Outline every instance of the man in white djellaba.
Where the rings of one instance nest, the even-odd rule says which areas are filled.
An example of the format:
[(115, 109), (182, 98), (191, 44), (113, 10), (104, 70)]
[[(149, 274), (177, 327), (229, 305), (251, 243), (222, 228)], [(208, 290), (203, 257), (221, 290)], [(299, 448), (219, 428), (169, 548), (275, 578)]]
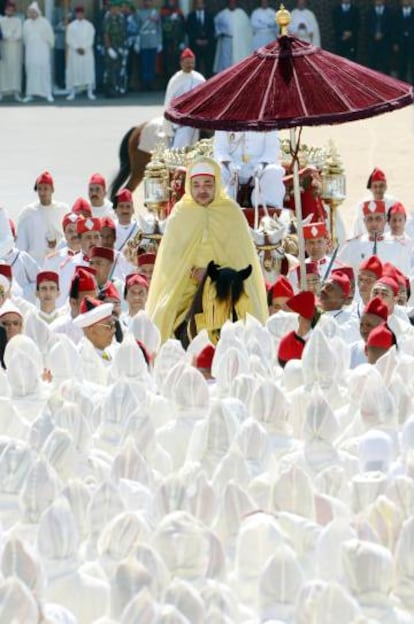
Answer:
[(261, 204), (265, 203), (268, 207), (283, 208), (283, 202), (285, 191), (283, 180), (285, 173), (284, 168), (279, 164), (280, 146), (277, 129), (273, 131), (257, 132), (252, 131), (240, 132), (234, 132), (216, 131), (214, 138), (214, 159), (220, 163), (221, 169), (222, 182), (228, 193), (233, 199), (237, 199), (237, 190), (240, 183), (245, 184), (251, 181), (254, 188), (252, 196), (253, 203)]
[(66, 99), (70, 101), (75, 99), (76, 93), (86, 89), (88, 99), (92, 100), (96, 99), (93, 91), (95, 83), (95, 64), (93, 47), (95, 35), (95, 29), (92, 23), (85, 19), (85, 13), (83, 5), (75, 7), (75, 20), (68, 25), (66, 33), (66, 42), (68, 51), (68, 55), (66, 79), (66, 84), (69, 94)]
[(253, 36), (252, 43), (253, 41), (253, 49), (255, 50), (270, 43), (275, 40), (278, 32), (278, 27), (275, 20), (276, 13), (274, 9), (269, 6), (269, 0), (261, 0), (260, 6), (253, 11), (250, 18)]
[(321, 46), (320, 32), (318, 23), (314, 13), (307, 8), (307, 0), (297, 0), (297, 6), (291, 13), (291, 21), (289, 25), (289, 32), (299, 38), (316, 46)]
[(217, 40), (216, 54), (214, 65), (214, 73), (218, 73), (247, 57), (252, 51), (252, 31), (249, 17), (243, 9), (237, 7), (237, 0), (228, 0), (228, 6), (215, 16), (215, 28)]
[(21, 101), (20, 97), (22, 78), (22, 54), (23, 50), (22, 41), (22, 24), (20, 19), (14, 15), (16, 8), (14, 2), (10, 1), (6, 3), (5, 11), (5, 15), (0, 17), (0, 29), (2, 36), (2, 40), (0, 44), (0, 101), (4, 95), (13, 94), (16, 101)]
[[(205, 82), (204, 76), (200, 73), (194, 70), (196, 60), (195, 55), (191, 49), (187, 48), (181, 52), (180, 59), (181, 70), (175, 73), (170, 79), (167, 86), (164, 103), (165, 111), (173, 99), (182, 95), (190, 91), (199, 85)], [(172, 123), (164, 118), (163, 125), (163, 130), (165, 134), (169, 139), (170, 147), (175, 148), (182, 148), (195, 143), (199, 137), (199, 133), (197, 129)]]
[(23, 40), (25, 47), (26, 91), (25, 103), (33, 101), (34, 96), (44, 97), (49, 102), (53, 102), (51, 72), (51, 55), (54, 44), (54, 35), (52, 27), (48, 20), (41, 15), (41, 11), (36, 1), (29, 5), (27, 12), (28, 17), (25, 21), (23, 27)]

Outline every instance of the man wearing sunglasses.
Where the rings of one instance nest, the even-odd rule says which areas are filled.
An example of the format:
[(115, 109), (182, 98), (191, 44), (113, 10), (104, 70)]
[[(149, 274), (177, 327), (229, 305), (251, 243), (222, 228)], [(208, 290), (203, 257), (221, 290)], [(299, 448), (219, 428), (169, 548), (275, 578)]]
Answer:
[(116, 327), (115, 320), (113, 316), (113, 303), (104, 303), (92, 297), (88, 296), (82, 300), (80, 307), (80, 313), (73, 322), (83, 330), (84, 338), (79, 344), (81, 351), (86, 339), (92, 344), (99, 358), (104, 365), (108, 365), (112, 358), (110, 348), (114, 340), (114, 336)]

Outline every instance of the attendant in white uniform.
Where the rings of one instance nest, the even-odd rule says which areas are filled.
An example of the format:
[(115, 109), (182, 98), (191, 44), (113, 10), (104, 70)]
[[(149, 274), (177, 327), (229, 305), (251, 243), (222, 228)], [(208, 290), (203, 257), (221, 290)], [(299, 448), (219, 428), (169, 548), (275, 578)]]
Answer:
[(95, 69), (94, 48), (95, 28), (91, 22), (85, 19), (85, 12), (82, 6), (75, 7), (75, 20), (70, 23), (67, 27), (66, 34), (67, 56), (66, 87), (69, 91), (67, 99), (70, 101), (75, 99), (77, 93), (87, 89), (87, 98), (95, 101), (95, 96), (93, 92), (95, 85)]
[(252, 50), (252, 30), (249, 17), (242, 8), (237, 7), (237, 0), (228, 0), (228, 6), (217, 14), (214, 19), (217, 42), (216, 52), (214, 64), (214, 73), (218, 73), (249, 56)]
[(399, 287), (397, 277), (393, 277), (389, 274), (381, 277), (374, 285), (372, 292), (372, 297), (379, 297), (387, 307), (389, 315), (387, 323), (389, 327), (396, 336), (399, 342), (409, 335), (414, 334), (414, 329), (410, 322), (405, 308), (397, 304), (399, 293)]
[(414, 262), (414, 240), (406, 233), (407, 215), (407, 211), (401, 202), (396, 202), (388, 209), (387, 216), (387, 221), (389, 228), (389, 232), (386, 233), (386, 238), (400, 242), (404, 246), (408, 248), (411, 259), (411, 264), (410, 269), (412, 269)]
[(276, 39), (279, 30), (275, 20), (276, 13), (274, 9), (269, 6), (269, 0), (261, 0), (260, 6), (253, 11), (250, 17), (253, 39), (252, 37), (253, 49), (255, 50), (270, 43)]
[(280, 145), (277, 131), (255, 132), (251, 131), (245, 132), (232, 132), (216, 131), (214, 139), (214, 159), (220, 163), (221, 168), (222, 182), (230, 196), (236, 200), (238, 184), (245, 184), (251, 180), (255, 187), (252, 194), (252, 203), (265, 204), (270, 207), (282, 208), (285, 191), (283, 180), (285, 173), (284, 169), (279, 163)]
[(350, 240), (343, 244), (338, 254), (338, 263), (352, 266), (356, 272), (360, 264), (363, 260), (375, 254), (379, 257), (382, 262), (390, 262), (405, 274), (410, 274), (411, 258), (410, 248), (398, 240), (393, 239), (388, 236), (384, 236), (384, 232), (386, 221), (386, 206), (384, 200), (371, 200), (364, 203), (363, 208), (364, 218), (364, 222), (366, 229), (366, 234)]
[[(194, 53), (188, 47), (182, 51), (180, 58), (180, 63), (181, 69), (172, 76), (169, 81), (166, 90), (164, 102), (164, 110), (166, 110), (173, 99), (178, 97), (192, 90), (199, 85), (205, 82), (205, 77), (194, 69), (196, 60)], [(163, 127), (164, 131), (170, 142), (170, 147), (175, 148), (182, 148), (195, 143), (199, 137), (199, 132), (197, 129), (172, 123), (164, 118)]]
[(364, 223), (364, 216), (363, 209), (365, 202), (371, 199), (378, 201), (378, 200), (385, 201), (386, 212), (396, 202), (395, 198), (387, 193), (388, 183), (384, 171), (377, 167), (375, 167), (369, 176), (366, 187), (371, 195), (359, 203), (356, 208), (356, 214), (352, 229), (353, 236), (356, 237), (365, 233), (366, 229)]
[(145, 277), (136, 273), (134, 273), (127, 276), (125, 281), (124, 298), (128, 306), (128, 311), (120, 316), (121, 323), (124, 329), (128, 329), (132, 318), (141, 310), (144, 310), (148, 295), (149, 284)]
[(22, 251), (28, 252), (41, 267), (46, 256), (57, 247), (63, 235), (62, 226), (63, 217), (69, 210), (69, 206), (63, 202), (59, 202), (53, 199), (54, 187), (53, 179), (50, 173), (45, 171), (37, 178), (34, 188), (38, 195), (39, 200), (27, 206), (21, 212), (17, 225), (17, 232), (16, 247)]
[(20, 96), (22, 85), (22, 57), (23, 53), (22, 30), (22, 23), (19, 17), (15, 16), (16, 7), (14, 2), (10, 0), (6, 3), (5, 10), (5, 15), (0, 17), (0, 27), (2, 38), (0, 45), (0, 101), (4, 95), (14, 95), (15, 101), (22, 101)]
[(92, 216), (95, 217), (102, 218), (107, 216), (112, 218), (114, 216), (112, 202), (106, 197), (106, 182), (104, 177), (98, 173), (94, 173), (90, 178), (88, 184), (88, 193), (92, 211)]
[(66, 263), (76, 254), (80, 252), (80, 242), (77, 230), (77, 223), (82, 218), (73, 212), (70, 212), (64, 216), (62, 223), (62, 227), (64, 235), (64, 239), (62, 239), (59, 249), (46, 256), (43, 266), (44, 270), (56, 271), (58, 273), (62, 270)]
[(33, 101), (35, 95), (45, 98), (49, 102), (53, 102), (51, 73), (52, 69), (51, 56), (54, 45), (54, 35), (52, 27), (48, 20), (41, 15), (41, 11), (37, 2), (32, 2), (29, 6), (27, 11), (28, 19), (25, 20), (23, 27), (23, 40), (25, 48), (26, 92), (25, 103)]
[(387, 321), (389, 312), (387, 307), (380, 297), (373, 297), (364, 307), (359, 322), (361, 338), (351, 345), (351, 351), (350, 368), (352, 369), (360, 365), (368, 362), (366, 351), (366, 345), (370, 332), (379, 325)]
[(113, 280), (113, 279), (124, 282), (126, 275), (134, 271), (134, 266), (127, 260), (123, 253), (115, 249), (116, 239), (116, 229), (115, 222), (110, 217), (106, 217), (101, 220), (101, 246), (107, 248), (113, 252), (114, 256), (113, 264), (109, 279)]
[(42, 271), (38, 273), (36, 280), (36, 297), (39, 303), (39, 308), (36, 315), (43, 321), (49, 325), (59, 318), (63, 314), (62, 310), (56, 307), (56, 302), (59, 295), (59, 275), (53, 271)]
[(305, 250), (308, 256), (305, 262), (313, 262), (317, 264), (321, 279), (324, 277), (330, 262), (331, 258), (328, 253), (329, 245), (329, 234), (325, 223), (320, 222), (303, 225), (303, 232), (305, 243)]
[(307, 8), (307, 0), (297, 0), (296, 8), (291, 11), (291, 20), (289, 26), (289, 32), (301, 39), (316, 46), (320, 47), (321, 43), (319, 26), (315, 14)]
[(51, 330), (57, 333), (62, 333), (66, 335), (77, 345), (83, 336), (81, 328), (73, 322), (79, 313), (81, 302), (85, 296), (96, 297), (98, 292), (97, 284), (94, 276), (91, 271), (84, 267), (78, 267), (70, 283), (69, 294), (69, 311), (61, 316), (50, 325)]
[(338, 325), (340, 330), (340, 335), (347, 343), (357, 341), (360, 335), (359, 330), (359, 324), (355, 316), (349, 310), (345, 309), (346, 304), (351, 292), (351, 286), (349, 278), (343, 273), (339, 271), (334, 271), (328, 278), (321, 287), (319, 298), (320, 304), (324, 314), (334, 319)]
[(128, 242), (133, 240), (138, 231), (138, 225), (134, 215), (134, 209), (132, 193), (127, 189), (121, 189), (116, 195), (114, 204), (114, 208), (116, 215), (115, 226), (116, 224), (116, 230), (115, 249), (120, 252), (124, 250)]

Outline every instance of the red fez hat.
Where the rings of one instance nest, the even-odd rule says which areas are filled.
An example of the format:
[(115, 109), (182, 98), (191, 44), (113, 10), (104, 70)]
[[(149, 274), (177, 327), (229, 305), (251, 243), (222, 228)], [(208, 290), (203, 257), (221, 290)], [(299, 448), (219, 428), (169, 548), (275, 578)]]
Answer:
[(80, 5), (79, 5), (75, 7), (74, 12), (77, 13), (84, 13), (85, 11), (84, 7)]
[(37, 178), (35, 182), (34, 189), (36, 192), (37, 190), (39, 185), (42, 184), (46, 184), (51, 186), (53, 191), (54, 184), (53, 179), (51, 175), (48, 171), (43, 171)]
[(383, 323), (371, 330), (368, 336), (367, 343), (367, 347), (377, 347), (385, 349), (390, 349), (394, 343), (395, 345), (395, 336), (385, 323)]
[(371, 200), (363, 202), (363, 215), (366, 216), (372, 214), (385, 214), (386, 210), (385, 201), (381, 200)]
[(307, 319), (310, 320), (314, 317), (316, 309), (316, 305), (315, 296), (312, 292), (308, 291), (302, 291), (290, 298), (286, 303), (287, 307), (294, 312)]
[(351, 286), (350, 281), (347, 275), (339, 270), (334, 273), (332, 271), (327, 281), (336, 284), (342, 291), (346, 298), (349, 296), (351, 291)]
[(100, 292), (100, 296), (105, 299), (109, 298), (117, 300), (119, 303), (121, 300), (121, 298), (117, 289), (113, 283), (112, 282), (108, 282), (105, 286)]
[(113, 249), (100, 246), (96, 246), (91, 249), (91, 251), (89, 256), (91, 260), (91, 258), (98, 257), (103, 258), (110, 261), (112, 263), (114, 262), (114, 258), (115, 254)]
[(97, 273), (97, 271), (94, 267), (81, 265), (76, 265), (75, 270), (75, 272), (77, 272), (81, 269), (87, 272), (91, 275), (95, 277)]
[(73, 277), (72, 282), (76, 279), (78, 280), (78, 292), (84, 292), (93, 291), (97, 289), (97, 283), (95, 278), (93, 274), (89, 271), (89, 267), (77, 267)]
[(108, 228), (116, 232), (116, 227), (115, 223), (111, 218), (106, 216), (106, 217), (101, 218), (101, 229), (104, 228)]
[(105, 303), (93, 297), (87, 296), (82, 299), (79, 308), (79, 314), (73, 321), (76, 326), (83, 328), (89, 327), (103, 320), (112, 316), (113, 307), (113, 303)]
[(386, 286), (391, 289), (395, 297), (396, 296), (397, 296), (399, 292), (399, 286), (397, 281), (393, 277), (387, 276), (383, 276), (376, 282), (378, 283)]
[(385, 321), (387, 320), (389, 311), (387, 306), (383, 302), (380, 297), (375, 297), (369, 301), (364, 308), (363, 311), (364, 314), (372, 314), (381, 317)]
[(215, 352), (214, 346), (208, 343), (195, 358), (195, 365), (197, 369), (211, 371), (212, 364)]
[(340, 272), (346, 275), (351, 283), (355, 281), (355, 277), (354, 270), (351, 266), (340, 266), (342, 267), (333, 269), (331, 273), (334, 274)]
[(358, 270), (362, 271), (362, 270), (371, 272), (379, 279), (382, 275), (383, 268), (382, 263), (380, 259), (377, 255), (372, 255), (361, 263)]
[(9, 218), (9, 222), (10, 228), (14, 239), (15, 237), (16, 239), (16, 229), (15, 224), (13, 220)]
[(398, 202), (396, 202), (389, 208), (388, 213), (388, 218), (395, 214), (401, 214), (405, 217), (407, 217), (407, 213), (405, 208), (402, 203)]
[(1, 264), (0, 265), (0, 275), (2, 275), (8, 279), (10, 282), (12, 279), (12, 269), (11, 265), (3, 263)]
[(55, 282), (59, 290), (59, 274), (53, 271), (42, 271), (37, 274), (36, 279), (36, 281), (37, 289), (41, 283), (45, 281), (51, 281)]
[(127, 276), (125, 280), (125, 293), (131, 287), (137, 285), (145, 287), (148, 290), (149, 286), (148, 282), (145, 277), (137, 273), (132, 273)]
[(62, 227), (64, 231), (68, 225), (75, 224), (76, 226), (78, 219), (82, 218), (73, 212), (71, 212), (66, 214), (63, 218), (62, 223)]
[(381, 181), (386, 182), (386, 178), (385, 174), (381, 169), (377, 168), (375, 168), (370, 175), (368, 179), (367, 186), (368, 189), (370, 189), (372, 184), (372, 182)]
[(324, 237), (325, 238), (329, 238), (329, 234), (324, 222), (316, 222), (318, 223), (313, 223), (303, 226), (303, 231), (304, 239), (306, 240), (320, 238)]
[(401, 286), (406, 286), (406, 276), (395, 266), (391, 263), (387, 262), (383, 264), (383, 276), (387, 276), (392, 278)]
[(195, 59), (195, 55), (193, 51), (189, 48), (187, 47), (181, 52), (180, 59), (181, 60), (188, 58), (190, 58)]
[(86, 218), (88, 217), (92, 217), (92, 211), (91, 206), (87, 200), (83, 198), (78, 198), (73, 205), (71, 210), (74, 214), (79, 215), (80, 215)]
[(98, 173), (93, 173), (95, 174), (92, 174), (89, 180), (89, 185), (97, 185), (102, 186), (105, 190), (106, 188), (106, 183), (105, 179), (102, 175)]
[[(305, 271), (306, 275), (315, 275), (320, 276), (318, 268), (318, 264), (315, 262), (311, 261), (305, 263)], [(301, 274), (301, 268), (299, 265), (296, 270), (297, 272), (298, 279), (300, 282)]]
[(282, 362), (286, 362), (292, 359), (301, 359), (303, 351), (305, 344), (305, 342), (301, 339), (292, 331), (281, 339), (278, 350), (278, 359), (282, 361)]
[(156, 254), (154, 253), (142, 253), (137, 255), (137, 263), (139, 267), (147, 264), (154, 265), (155, 263), (156, 258)]
[(118, 204), (122, 202), (133, 202), (133, 197), (131, 191), (128, 189), (124, 188), (124, 189), (119, 190), (116, 195), (116, 199)]
[(78, 234), (86, 233), (92, 231), (101, 231), (101, 219), (94, 217), (89, 217), (87, 218), (80, 218), (77, 223), (77, 230)]
[(281, 275), (277, 278), (276, 282), (272, 285), (272, 299), (279, 297), (283, 297), (290, 298), (294, 296), (294, 291), (292, 285), (287, 278)]

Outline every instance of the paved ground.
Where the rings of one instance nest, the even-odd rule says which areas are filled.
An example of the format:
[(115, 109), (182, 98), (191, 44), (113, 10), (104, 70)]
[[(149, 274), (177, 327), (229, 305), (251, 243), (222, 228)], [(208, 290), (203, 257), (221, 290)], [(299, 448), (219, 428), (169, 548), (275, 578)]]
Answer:
[[(53, 104), (8, 105), (4, 101), (0, 106), (1, 168), (0, 173), (0, 201), (15, 217), (23, 205), (34, 200), (33, 183), (36, 175), (44, 169), (51, 170), (56, 182), (56, 198), (71, 203), (77, 196), (86, 195), (87, 179), (92, 172), (99, 171), (110, 179), (116, 171), (118, 146), (123, 135), (130, 127), (162, 113), (163, 93), (152, 93), (120, 100), (98, 100), (93, 103), (80, 99), (71, 104), (59, 99)], [(414, 213), (414, 109), (409, 107), (402, 110), (364, 121), (337, 126), (303, 129), (302, 140), (306, 144), (325, 145), (330, 138), (334, 140), (343, 159), (347, 175), (348, 196), (341, 209), (346, 224), (352, 222), (353, 207), (363, 194), (368, 175), (374, 166), (379, 166), (387, 172), (391, 192)]]

